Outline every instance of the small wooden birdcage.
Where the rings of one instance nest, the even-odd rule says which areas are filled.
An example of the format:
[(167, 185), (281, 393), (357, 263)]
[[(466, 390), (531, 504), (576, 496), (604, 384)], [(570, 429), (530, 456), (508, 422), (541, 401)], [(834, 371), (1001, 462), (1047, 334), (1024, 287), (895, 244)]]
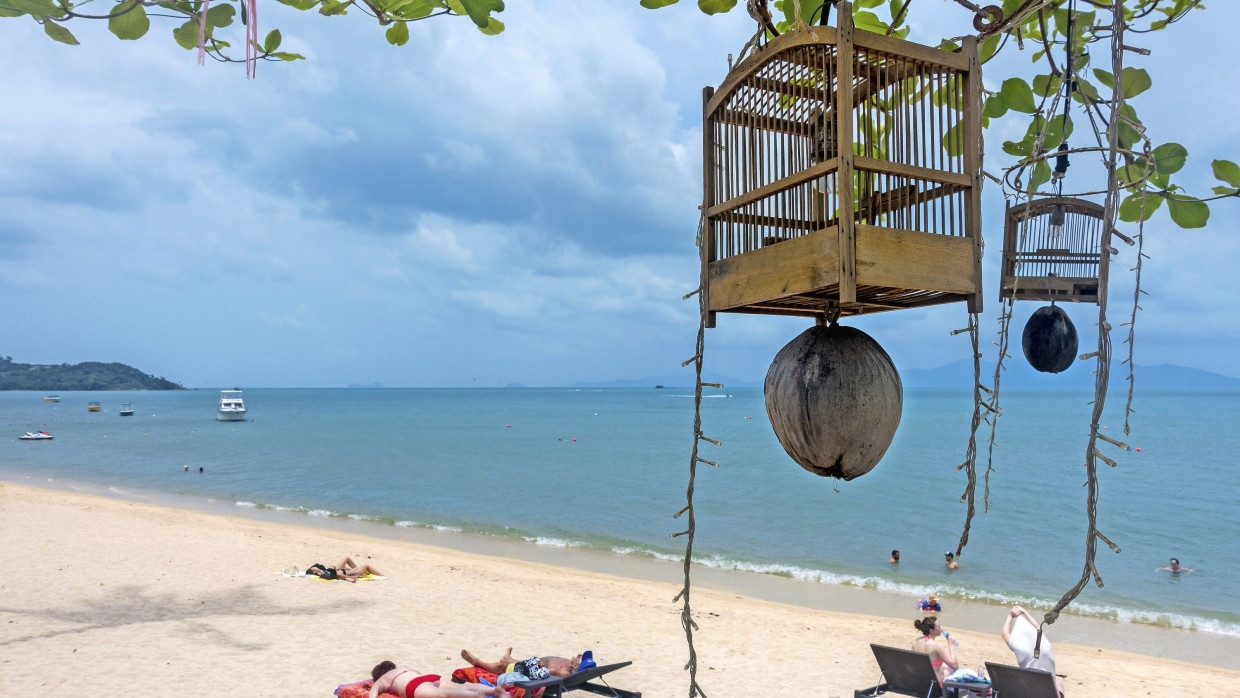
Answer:
[[(1079, 198), (1053, 196), (1034, 200), (1006, 208), (1000, 291), (1000, 299), (1097, 303), (1104, 229), (1105, 209), (1099, 204)], [(1112, 229), (1111, 234), (1131, 245), (1131, 239)]]
[(704, 229), (700, 240), (708, 327), (714, 327), (717, 311), (816, 316), (831, 306), (848, 315), (963, 301), (975, 312), (981, 311), (981, 250), (980, 73), (975, 40), (966, 38), (962, 49), (952, 53), (853, 28), (849, 3), (839, 4), (839, 27), (803, 27), (780, 36), (735, 66), (718, 90), (704, 90)]

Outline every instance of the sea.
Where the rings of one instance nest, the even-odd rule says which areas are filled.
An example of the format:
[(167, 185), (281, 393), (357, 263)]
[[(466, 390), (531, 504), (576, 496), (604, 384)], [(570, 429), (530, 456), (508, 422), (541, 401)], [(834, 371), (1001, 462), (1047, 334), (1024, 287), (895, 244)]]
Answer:
[[(411, 530), (500, 541), (509, 546), (588, 551), (622, 560), (683, 560), (685, 518), (672, 518), (686, 503), (695, 401), (692, 388), (345, 389), (246, 389), (247, 421), (215, 421), (219, 390), (152, 392), (62, 392), (60, 403), (45, 402), (43, 393), (0, 392), (0, 480), (81, 489), (122, 497), (143, 493), (216, 503), (238, 513), (269, 512), (308, 522), (362, 522), (376, 532)], [(978, 434), (977, 512), (957, 571), (944, 568), (944, 552), (955, 550), (965, 521), (965, 458), (973, 407), (968, 390), (909, 389), (895, 440), (875, 470), (850, 482), (823, 479), (800, 468), (783, 452), (766, 417), (762, 388), (709, 389), (701, 401), (702, 432), (721, 444), (703, 443), (695, 484), (694, 560), (701, 570), (792, 581), (826, 598), (855, 587), (908, 599), (911, 619), (914, 600), (936, 592), (946, 604), (1021, 605), (1044, 612), (1083, 575), (1088, 528), (1085, 460), (1093, 389), (1004, 389), (993, 449), (987, 423)], [(1232, 643), (1240, 637), (1240, 470), (1240, 391), (1137, 390), (1128, 434), (1124, 434), (1124, 393), (1111, 392), (1102, 432), (1128, 446), (1099, 445), (1115, 467), (1099, 462), (1098, 529), (1122, 551), (1098, 544), (1097, 567), (1105, 586), (1090, 583), (1064, 615), (1095, 619), (1119, 628), (1163, 627)], [(47, 430), (54, 441), (21, 441), (16, 437), (29, 430)], [(1177, 574), (1161, 570), (1173, 556), (1193, 572)], [(118, 416), (122, 402), (133, 403), (134, 416)], [(887, 562), (893, 548), (902, 551), (899, 565)], [(102, 412), (87, 412), (89, 401), (102, 402)]]

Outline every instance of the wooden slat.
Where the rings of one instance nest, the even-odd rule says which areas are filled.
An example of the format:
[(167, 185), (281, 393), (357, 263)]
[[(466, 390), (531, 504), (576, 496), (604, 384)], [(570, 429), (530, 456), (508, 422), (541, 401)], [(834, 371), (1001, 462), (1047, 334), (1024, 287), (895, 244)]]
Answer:
[(835, 158), (790, 175), (711, 207), (707, 209), (706, 215), (710, 218), (716, 217), (726, 212), (733, 211), (772, 195), (834, 172), (839, 166), (839, 159)]
[[(713, 201), (715, 184), (715, 154), (714, 131), (705, 105), (709, 103), (714, 91), (710, 86), (703, 89), (703, 125), (702, 129), (703, 141), (702, 147), (703, 173), (703, 200), (707, 207)], [(701, 238), (698, 242), (702, 270), (699, 292), (702, 296), (702, 306), (706, 315), (703, 319), (706, 328), (714, 328), (716, 324), (715, 312), (709, 312), (709, 286), (705, 281), (706, 271), (716, 256), (714, 222), (708, 217), (704, 217), (700, 229)]]
[[(968, 187), (973, 186), (973, 179), (968, 173), (956, 173), (889, 161), (857, 155), (854, 160), (856, 169), (879, 174), (889, 174), (914, 179), (929, 180), (937, 183), (954, 185), (960, 187)], [(937, 142), (934, 147), (938, 147)]]
[(958, 53), (945, 51), (935, 48), (862, 30), (856, 32), (853, 41), (856, 46), (916, 60), (931, 65), (958, 71), (970, 70), (970, 62), (965, 49)]
[(854, 213), (854, 161), (856, 157), (852, 146), (853, 136), (853, 60), (854, 52), (851, 2), (841, 0), (837, 6), (838, 27), (836, 33), (840, 58), (836, 66), (836, 129), (839, 175), (836, 179), (840, 222), (838, 226), (838, 255), (839, 303), (846, 304), (856, 300), (857, 271), (856, 228)]
[(736, 109), (726, 109), (715, 117), (715, 122), (740, 127), (810, 138), (815, 126), (805, 122), (756, 114), (752, 112)]
[(967, 62), (965, 68), (967, 72), (964, 77), (963, 127), (964, 149), (964, 171), (970, 178), (969, 188), (965, 191), (965, 234), (973, 243), (974, 268), (976, 285), (968, 303), (969, 313), (981, 313), (983, 309), (982, 282), (982, 259), (983, 255), (981, 206), (983, 165), (981, 148), (982, 138), (979, 115), (982, 107), (981, 84), (982, 77), (975, 36), (968, 36), (963, 40), (961, 53)]
[(750, 215), (728, 210), (711, 219), (716, 223), (751, 224), (755, 226), (807, 232), (825, 227), (821, 222), (805, 219), (793, 219), (782, 217)]
[(934, 291), (959, 294), (975, 294), (980, 287), (980, 278), (975, 268), (973, 256), (973, 243), (972, 239), (866, 225), (857, 225), (857, 282), (871, 285)]
[(708, 307), (712, 311), (721, 311), (768, 302), (774, 299), (807, 293), (838, 283), (837, 249), (837, 231), (833, 228), (828, 228), (744, 254), (713, 262), (708, 266), (707, 275), (710, 290)]

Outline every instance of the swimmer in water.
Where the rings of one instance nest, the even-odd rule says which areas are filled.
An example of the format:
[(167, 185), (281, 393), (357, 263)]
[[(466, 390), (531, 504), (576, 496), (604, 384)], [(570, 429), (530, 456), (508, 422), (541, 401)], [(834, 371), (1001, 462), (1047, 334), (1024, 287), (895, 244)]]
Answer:
[(1178, 559), (1173, 557), (1170, 560), (1169, 566), (1156, 569), (1156, 571), (1168, 571), (1174, 574), (1177, 574), (1182, 572), (1187, 573), (1193, 572), (1192, 569), (1181, 566)]

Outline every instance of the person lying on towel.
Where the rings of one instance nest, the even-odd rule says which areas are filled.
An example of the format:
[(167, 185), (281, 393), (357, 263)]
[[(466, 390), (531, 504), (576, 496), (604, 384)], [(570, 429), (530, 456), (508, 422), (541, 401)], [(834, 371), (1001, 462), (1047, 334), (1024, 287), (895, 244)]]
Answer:
[(371, 673), (374, 683), (370, 690), (370, 698), (377, 698), (380, 694), (388, 692), (404, 698), (509, 698), (503, 687), (478, 684), (459, 684), (441, 680), (439, 675), (422, 673), (409, 667), (397, 666), (393, 661), (384, 661), (374, 667)]
[(501, 676), (510, 673), (521, 673), (525, 678), (513, 678), (519, 681), (537, 680), (551, 676), (566, 677), (576, 672), (582, 663), (582, 654), (575, 655), (572, 659), (555, 656), (532, 657), (526, 660), (516, 660), (512, 654), (511, 646), (503, 657), (495, 661), (482, 660), (467, 650), (461, 650), (461, 657), (471, 665)]

